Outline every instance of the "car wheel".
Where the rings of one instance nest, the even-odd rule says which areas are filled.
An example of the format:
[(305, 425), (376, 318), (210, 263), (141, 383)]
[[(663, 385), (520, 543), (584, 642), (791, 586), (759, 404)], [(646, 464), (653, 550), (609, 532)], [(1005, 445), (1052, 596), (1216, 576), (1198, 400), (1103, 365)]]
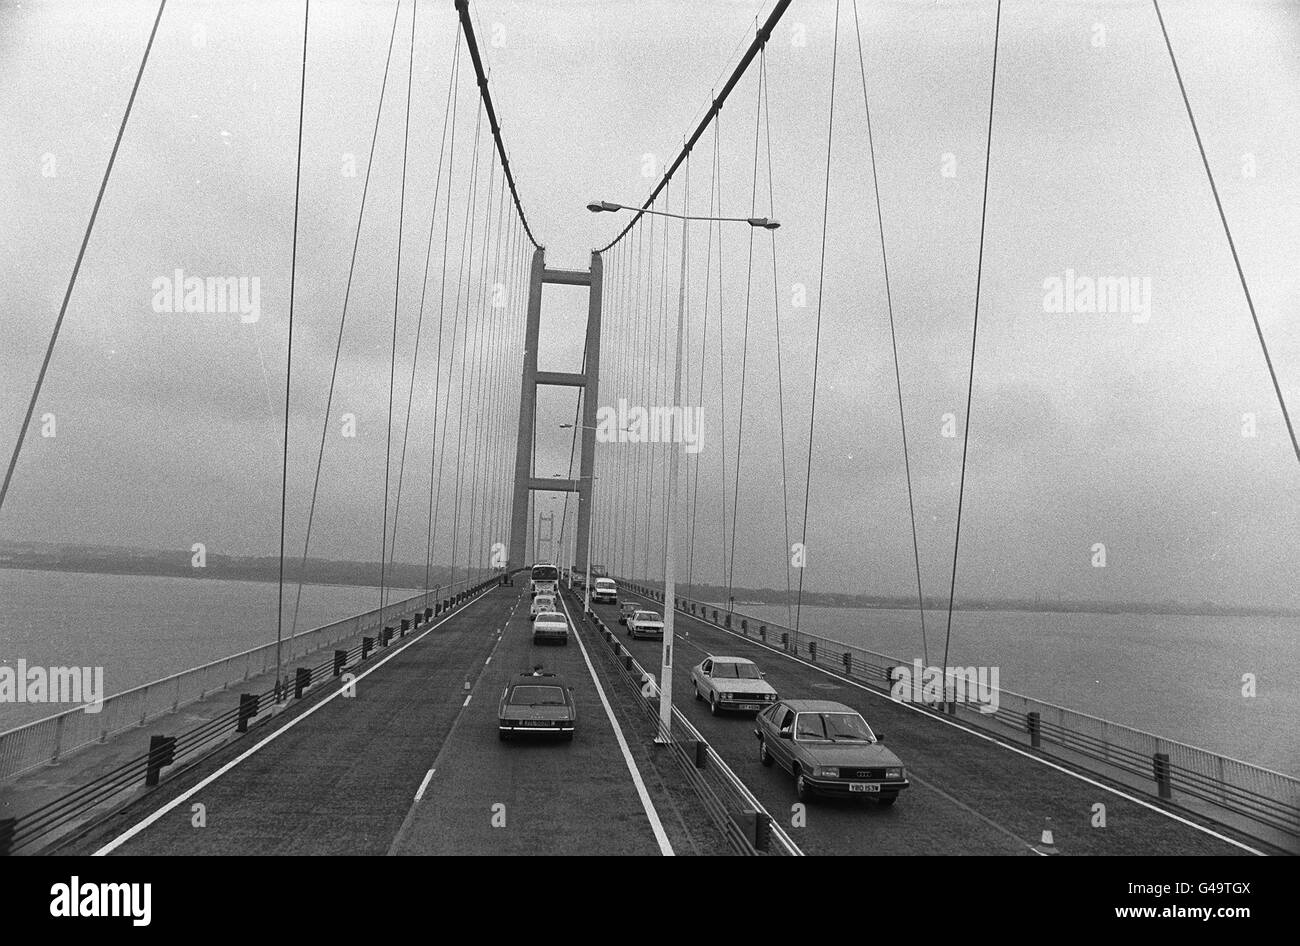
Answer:
[(564, 741), (568, 742), (572, 742), (574, 738), (574, 733), (571, 731), (563, 734)]
[(709, 701), (710, 705), (710, 711), (712, 715), (717, 716), (719, 712), (718, 700), (716, 694), (712, 694)]
[(882, 807), (890, 807), (896, 802), (898, 797), (896, 794), (881, 796), (877, 803)]
[(503, 730), (499, 730), (499, 739), (502, 741), (508, 741), (509, 737), (509, 733)]
[(759, 738), (759, 759), (762, 765), (769, 768), (773, 763), (773, 758), (767, 748), (765, 741)]
[(795, 788), (798, 801), (805, 802), (811, 798), (811, 790), (801, 770), (796, 769), (795, 776)]
[(694, 696), (697, 701), (702, 701), (703, 699), (699, 691), (698, 684), (694, 684)]

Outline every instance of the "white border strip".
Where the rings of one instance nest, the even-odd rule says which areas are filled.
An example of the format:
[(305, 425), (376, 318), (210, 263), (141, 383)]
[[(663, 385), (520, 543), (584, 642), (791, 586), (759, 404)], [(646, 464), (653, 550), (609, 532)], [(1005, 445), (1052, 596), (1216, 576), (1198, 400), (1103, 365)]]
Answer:
[(595, 671), (584, 644), (565, 602), (561, 595), (560, 599), (590, 675), (613, 730), (617, 741), (659, 846), (661, 855), (674, 857), (675, 853), (664, 830), (656, 809), (650, 797), (636, 763), (631, 754), (626, 740)]

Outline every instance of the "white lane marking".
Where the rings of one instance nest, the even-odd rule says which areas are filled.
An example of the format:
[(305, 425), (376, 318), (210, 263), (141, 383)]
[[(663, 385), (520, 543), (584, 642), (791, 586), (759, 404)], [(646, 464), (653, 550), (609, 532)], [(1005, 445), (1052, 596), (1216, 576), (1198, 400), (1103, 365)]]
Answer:
[(436, 770), (432, 766), (425, 775), (413, 799), (417, 802), (421, 801), (428, 786)]
[[(674, 703), (672, 710), (674, 716), (693, 738), (705, 744), (713, 764), (719, 768), (750, 805), (767, 816), (772, 833), (792, 856), (805, 856), (804, 852), (799, 848), (785, 831), (781, 824), (771, 815), (753, 793), (715, 749), (703, 736), (679, 707)], [(687, 640), (686, 644), (712, 656), (696, 643)], [(652, 676), (636, 661), (643, 675), (653, 680)], [(655, 692), (657, 696), (657, 682)]]
[(147, 817), (96, 851), (93, 856), (103, 856), (112, 852), (126, 842), (137, 835), (273, 741), (338, 697), (356, 683), (363, 679), (450, 619), (458, 616), (483, 597), (485, 591), (417, 636), (412, 638), (404, 645), (398, 647), (373, 666), (354, 678), (351, 684), (343, 686), (301, 714), (288, 721), (283, 727), (269, 734), (247, 750)]
[(492, 658), (490, 654), (485, 661), (485, 666), (486, 666), (490, 665)]
[(710, 629), (720, 631), (815, 670), (881, 699), (935, 721), (952, 727), (1004, 748), (1021, 756), (1136, 804), (1252, 854), (1266, 856), (1263, 852), (1225, 835), (1122, 791), (1025, 751), (1019, 747), (940, 716), (933, 715), (905, 702), (895, 700), (861, 683), (768, 645), (728, 630), (704, 623), (678, 608), (678, 612)]
[(675, 852), (664, 830), (653, 802), (649, 795), (635, 761), (632, 756), (624, 735), (595, 671), (584, 644), (565, 602), (560, 598), (567, 617), (600, 700), (610, 723), (659, 847), (661, 854), (665, 856), (674, 856)]
[(472, 699), (472, 692), (468, 695), (467, 695), (461, 708), (467, 707)]

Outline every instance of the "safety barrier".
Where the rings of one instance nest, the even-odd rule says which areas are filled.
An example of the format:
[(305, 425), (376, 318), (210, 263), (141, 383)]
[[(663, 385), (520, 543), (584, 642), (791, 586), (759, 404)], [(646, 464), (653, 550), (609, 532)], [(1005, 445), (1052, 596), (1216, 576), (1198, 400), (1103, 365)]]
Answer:
[[(1046, 743), (1150, 781), (1159, 798), (1170, 800), (1180, 793), (1300, 839), (1300, 779), (1137, 729), (997, 687), (997, 712), (985, 712), (970, 704), (957, 702), (951, 687), (929, 708), (952, 715), (962, 712), (981, 723), (996, 723), (1029, 740), (1032, 747), (1041, 748)], [(834, 670), (888, 693), (895, 679), (894, 668), (911, 666), (910, 662), (769, 621), (686, 598), (676, 597), (677, 609), (705, 623), (758, 640), (808, 662)], [(618, 584), (653, 600), (662, 600), (662, 591), (639, 583), (620, 579)]]
[[(121, 764), (73, 790), (19, 817), (0, 819), (0, 856), (39, 844), (50, 835), (92, 815), (96, 809), (137, 786), (141, 779), (146, 787), (158, 786), (163, 769), (184, 760), (191, 761), (233, 735), (247, 733), (251, 723), (263, 710), (289, 699), (302, 699), (314, 681), (340, 677), (348, 667), (358, 667), (391, 643), (394, 636), (402, 637), (431, 622), (433, 618), (451, 609), (441, 603), (429, 606), (423, 593), (383, 609), (382, 615), (378, 609), (337, 624), (350, 624), (358, 631), (375, 630), (374, 635), (364, 635), (351, 648), (334, 650), (329, 657), (313, 666), (295, 667), (292, 676), (292, 696), (286, 681), (278, 681), (261, 694), (241, 693), (236, 705), (212, 719), (179, 735), (152, 735), (148, 751)], [(468, 606), (481, 592), (500, 583), (497, 577), (476, 583), (455, 596)], [(425, 606), (412, 610), (411, 605), (417, 601)]]
[[(88, 713), (80, 706), (0, 733), (0, 782), (43, 765), (55, 763), (66, 755), (89, 745), (106, 742), (112, 736), (145, 724), (224, 689), (275, 669), (277, 643), (272, 642), (126, 690), (105, 699), (99, 713)], [(444, 589), (436, 588), (425, 594), (417, 595), (372, 611), (295, 634), (281, 643), (281, 664), (288, 664), (322, 648), (399, 619), (419, 603), (433, 602)], [(439, 612), (446, 606), (445, 602), (436, 607)], [(453, 588), (466, 584), (458, 581)]]
[[(611, 667), (634, 693), (633, 705), (657, 734), (657, 743), (673, 757), (686, 782), (695, 790), (708, 814), (737, 853), (744, 855), (763, 853), (787, 855), (800, 853), (779, 828), (774, 829), (771, 816), (738, 779), (698, 731), (678, 711), (674, 711), (669, 727), (665, 729), (658, 713), (658, 690), (654, 679), (619, 641), (615, 633), (594, 612), (583, 615), (587, 628), (599, 634), (612, 651)], [(575, 592), (569, 591), (580, 614), (583, 603)]]

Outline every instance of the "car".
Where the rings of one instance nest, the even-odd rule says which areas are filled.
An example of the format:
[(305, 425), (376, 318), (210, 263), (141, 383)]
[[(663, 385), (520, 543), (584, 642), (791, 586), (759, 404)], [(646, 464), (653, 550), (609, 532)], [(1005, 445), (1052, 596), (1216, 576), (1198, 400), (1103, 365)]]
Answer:
[(576, 726), (576, 706), (570, 686), (557, 674), (537, 668), (514, 678), (506, 687), (499, 702), (498, 720), (499, 738), (504, 741), (516, 735), (533, 736), (552, 735), (571, 742)]
[(530, 607), (530, 617), (535, 618), (540, 613), (544, 611), (556, 611), (556, 603), (554, 595), (548, 594), (540, 594), (533, 598)]
[(647, 637), (653, 637), (662, 638), (664, 633), (664, 623), (660, 614), (656, 611), (644, 610), (636, 610), (625, 620), (629, 635), (634, 638)]
[(729, 656), (712, 656), (693, 667), (691, 673), (696, 700), (708, 700), (712, 714), (717, 715), (723, 711), (760, 712), (778, 699), (777, 691), (766, 681), (758, 667), (749, 659)]
[(601, 603), (614, 603), (617, 599), (617, 585), (614, 580), (607, 578), (595, 578), (591, 592), (593, 601)]
[(540, 612), (534, 617), (532, 627), (533, 643), (540, 643), (544, 641), (557, 642), (567, 645), (569, 632), (568, 623), (564, 615), (552, 610)]
[(900, 792), (910, 785), (903, 765), (896, 755), (881, 744), (883, 737), (873, 733), (866, 721), (856, 710), (837, 702), (820, 700), (780, 700), (757, 715), (755, 734), (758, 740), (759, 758), (764, 767), (776, 763), (794, 775), (796, 796), (803, 802), (815, 794), (870, 797), (877, 800), (882, 807), (894, 804)]
[(618, 623), (622, 625), (626, 625), (628, 620), (634, 612), (639, 609), (638, 604), (632, 601), (625, 600), (619, 602), (620, 614)]

